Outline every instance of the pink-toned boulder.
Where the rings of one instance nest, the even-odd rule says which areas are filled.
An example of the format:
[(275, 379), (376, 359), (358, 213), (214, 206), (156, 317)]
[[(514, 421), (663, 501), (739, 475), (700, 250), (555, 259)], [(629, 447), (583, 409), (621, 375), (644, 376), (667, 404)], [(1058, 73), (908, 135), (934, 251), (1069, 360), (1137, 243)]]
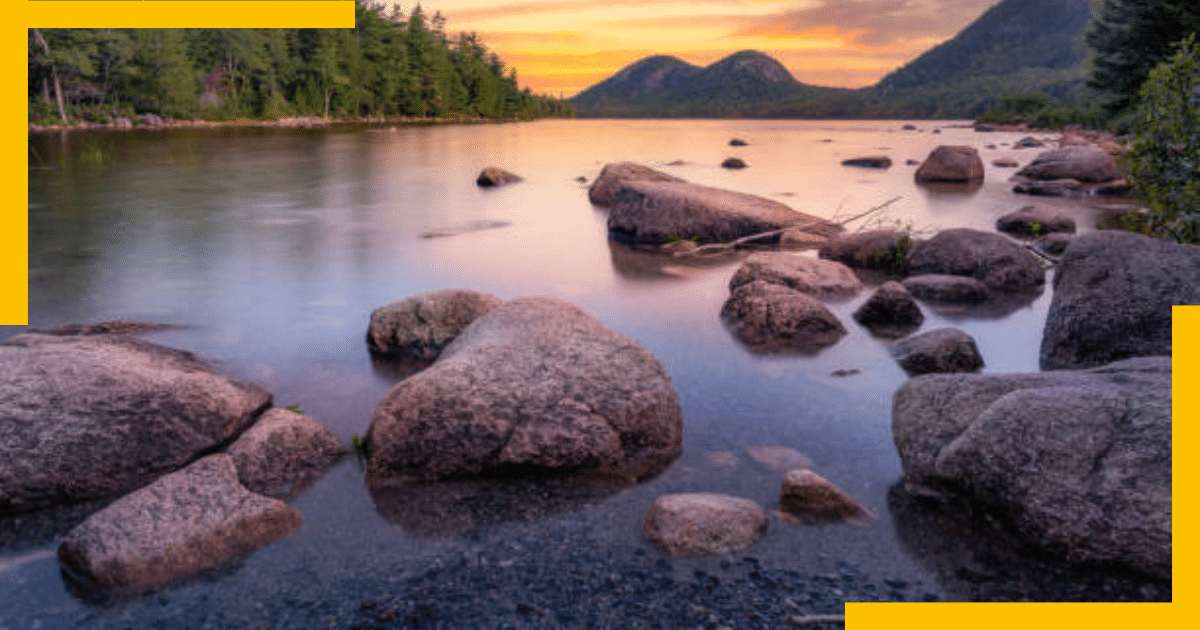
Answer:
[(810, 295), (785, 286), (759, 280), (739, 287), (724, 304), (721, 314), (732, 326), (734, 334), (745, 344), (755, 350), (764, 351), (791, 349), (812, 351), (835, 343), (848, 331), (830, 310)]
[(822, 523), (869, 516), (869, 512), (830, 481), (808, 469), (799, 469), (786, 472), (782, 483), (779, 502), (781, 511), (810, 523)]
[(254, 492), (281, 497), (291, 496), (294, 489), (301, 489), (316, 480), (327, 466), (340, 456), (343, 449), (331, 431), (310, 417), (287, 409), (273, 408), (262, 415), (252, 427), (240, 436), (228, 451), (235, 463), (241, 483)]
[(853, 296), (862, 290), (862, 283), (850, 268), (839, 262), (780, 252), (762, 252), (753, 254), (744, 261), (728, 284), (732, 292), (757, 280), (790, 288), (817, 298)]
[(982, 182), (984, 178), (984, 165), (978, 152), (973, 146), (943, 146), (938, 147), (929, 155), (916, 172), (915, 176), (917, 183), (975, 183)]

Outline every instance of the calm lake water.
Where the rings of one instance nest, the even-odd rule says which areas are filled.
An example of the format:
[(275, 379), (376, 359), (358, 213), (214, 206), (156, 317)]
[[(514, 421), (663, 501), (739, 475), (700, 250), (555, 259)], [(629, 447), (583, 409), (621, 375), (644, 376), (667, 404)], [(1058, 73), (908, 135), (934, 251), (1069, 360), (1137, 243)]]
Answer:
[[(768, 565), (818, 573), (849, 563), (870, 574), (908, 582), (898, 598), (1055, 597), (1046, 566), (1003, 545), (975, 523), (915, 506), (895, 487), (901, 473), (890, 430), (891, 395), (907, 378), (889, 356), (889, 344), (858, 327), (849, 316), (881, 280), (872, 277), (859, 297), (829, 305), (851, 331), (839, 344), (813, 355), (759, 355), (742, 347), (718, 318), (737, 259), (692, 264), (627, 249), (607, 239), (604, 211), (590, 205), (581, 176), (591, 181), (606, 163), (631, 159), (699, 183), (763, 195), (820, 217), (848, 217), (898, 196), (884, 218), (928, 230), (964, 226), (991, 230), (997, 216), (1033, 201), (1010, 193), (1010, 170), (990, 166), (997, 156), (1028, 162), (1037, 152), (1010, 148), (1024, 133), (978, 133), (952, 123), (916, 122), (921, 131), (901, 131), (902, 121), (549, 121), (522, 124), (314, 130), (190, 130), (47, 134), (30, 136), (29, 209), (30, 324), (35, 328), (119, 318), (175, 323), (186, 327), (147, 338), (213, 359), (223, 371), (270, 387), (279, 406), (297, 404), (348, 443), (366, 432), (374, 406), (396, 379), (370, 361), (363, 337), (372, 309), (414, 294), (453, 286), (488, 291), (502, 298), (546, 294), (567, 300), (642, 343), (668, 368), (681, 399), (685, 426), (683, 455), (668, 471), (638, 486), (611, 494), (556, 486), (503, 484), (456, 491), (478, 500), (453, 501), (371, 496), (354, 461), (345, 459), (295, 502), (308, 523), (302, 532), (211, 575), (134, 600), (100, 604), (66, 587), (50, 552), (78, 514), (0, 519), (0, 627), (66, 627), (179, 597), (261, 590), (288, 580), (327, 580), (347, 572), (420, 565), (473, 550), (517, 531), (543, 534), (547, 550), (524, 548), (523, 554), (549, 553), (554, 541), (586, 538), (601, 549), (658, 551), (641, 535), (642, 520), (656, 495), (680, 491), (727, 492), (776, 507), (780, 476), (749, 459), (745, 449), (760, 445), (788, 446), (810, 455), (817, 471), (860, 500), (876, 516), (870, 523), (807, 527), (773, 516), (768, 535), (744, 553)], [(990, 373), (1034, 371), (1050, 289), (1035, 298), (997, 309), (927, 314), (923, 330), (955, 325), (976, 338)], [(987, 163), (986, 183), (976, 188), (928, 189), (913, 184), (914, 165), (939, 144), (976, 145)], [(503, 166), (526, 180), (500, 190), (479, 189), (473, 179), (487, 165)], [(841, 167), (842, 158), (888, 154), (896, 164), (887, 171)], [(425, 239), (421, 234), (481, 221), (505, 221), (507, 227)], [(1086, 201), (1061, 201), (1086, 232), (1099, 215)], [(722, 570), (721, 558), (670, 560), (676, 571)], [(742, 157), (750, 168), (733, 172), (717, 166), (727, 156)], [(1102, 599), (1114, 588), (1148, 588), (1120, 581), (1089, 592)], [(737, 466), (722, 466), (709, 459), (716, 451), (736, 454)], [(1054, 577), (1096, 589), (1089, 576), (1053, 573)], [(747, 139), (749, 147), (729, 147), (732, 137)]]

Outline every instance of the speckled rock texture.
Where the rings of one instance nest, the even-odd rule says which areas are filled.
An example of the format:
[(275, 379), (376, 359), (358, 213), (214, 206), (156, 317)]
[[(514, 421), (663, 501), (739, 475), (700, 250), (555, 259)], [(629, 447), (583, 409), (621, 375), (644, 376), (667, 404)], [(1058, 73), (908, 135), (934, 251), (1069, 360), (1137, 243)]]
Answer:
[(959, 183), (970, 184), (982, 182), (984, 178), (984, 166), (978, 151), (972, 146), (939, 146), (932, 151), (915, 173), (915, 178), (918, 183)]
[(339, 457), (343, 450), (333, 433), (311, 417), (285, 409), (273, 408), (264, 413), (255, 424), (238, 438), (228, 451), (235, 463), (241, 483), (254, 492), (279, 497), (290, 497), (293, 490), (305, 487), (317, 479), (326, 467)]
[(643, 527), (644, 534), (670, 555), (691, 556), (732, 551), (747, 547), (764, 535), (769, 524), (764, 508), (749, 499), (718, 494), (703, 493), (665, 494), (654, 501)]
[(781, 252), (759, 252), (749, 256), (731, 278), (729, 286), (731, 291), (756, 281), (762, 281), (787, 287), (817, 298), (853, 296), (862, 290), (862, 283), (850, 268), (839, 262)]
[(368, 346), (372, 353), (381, 357), (393, 357), (426, 362), (435, 360), (443, 349), (464, 328), (480, 316), (501, 304), (501, 300), (492, 294), (464, 289), (445, 289), (409, 297), (376, 309), (371, 314), (367, 335)]
[(941, 328), (902, 339), (893, 346), (892, 354), (902, 368), (911, 375), (957, 372), (973, 372), (983, 367), (984, 363), (973, 338), (963, 331), (953, 328)]
[(1041, 288), (1045, 282), (1045, 270), (1035, 255), (1002, 235), (965, 228), (942, 231), (928, 240), (915, 245), (907, 257), (907, 267), (910, 275), (933, 274), (946, 274), (972, 277), (982, 282), (990, 288), (1008, 291), (1033, 291)]
[(759, 280), (740, 286), (723, 305), (721, 315), (730, 325), (736, 337), (752, 349), (759, 351), (769, 351), (790, 349), (811, 351), (834, 344), (847, 333), (844, 326), (831, 311), (813, 297), (788, 287)]

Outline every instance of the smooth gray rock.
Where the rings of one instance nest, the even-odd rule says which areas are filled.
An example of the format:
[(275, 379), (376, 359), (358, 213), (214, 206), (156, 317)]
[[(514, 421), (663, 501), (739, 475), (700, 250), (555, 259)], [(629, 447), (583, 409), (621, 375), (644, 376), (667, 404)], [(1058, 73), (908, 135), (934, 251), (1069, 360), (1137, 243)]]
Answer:
[(1076, 236), (1065, 250), (1054, 279), (1054, 293), (1047, 317), (1040, 353), (1041, 369), (1093, 367), (1129, 357), (1171, 354), (1172, 324), (1172, 305), (1200, 305), (1200, 247), (1182, 245), (1122, 231), (1102, 231)]
[(755, 281), (739, 287), (723, 305), (721, 315), (730, 323), (737, 338), (754, 350), (763, 351), (791, 349), (812, 351), (835, 343), (848, 332), (835, 315), (813, 297), (782, 285), (759, 281)]
[(958, 372), (973, 372), (983, 367), (984, 363), (973, 338), (961, 330), (950, 328), (942, 328), (899, 340), (892, 349), (892, 354), (899, 364), (911, 375)]
[(1040, 288), (1045, 283), (1045, 270), (1035, 256), (1007, 238), (997, 234), (964, 228), (943, 231), (928, 240), (915, 244), (907, 258), (907, 267), (911, 275), (934, 274), (947, 274), (973, 277), (991, 288), (1009, 291), (1032, 291)]
[(916, 302), (901, 283), (890, 281), (885, 283), (865, 302), (853, 314), (854, 319), (877, 335), (887, 337), (901, 337), (917, 330), (924, 321), (924, 316)]
[(543, 472), (592, 472), (639, 479), (663, 468), (679, 454), (683, 424), (677, 394), (664, 367), (636, 341), (604, 325), (571, 304), (550, 298), (519, 298), (495, 308), (463, 330), (432, 366), (396, 384), (377, 406), (367, 436), (368, 480), (373, 486), (413, 479), (426, 480)]
[(193, 354), (120, 335), (60, 336), (25, 333), (0, 344), (0, 474), (0, 514), (10, 514), (128, 492), (182, 466), (233, 438), (270, 404), (271, 395), (263, 389), (218, 375)]
[(103, 589), (127, 592), (142, 591), (193, 575), (288, 535), (302, 526), (300, 512), (280, 501), (252, 493), (238, 482), (236, 468), (228, 455), (218, 454), (201, 459), (184, 469), (162, 477), (150, 485), (120, 499), (90, 516), (67, 535), (58, 548), (58, 558), (64, 567), (78, 577)]
[(959, 304), (981, 302), (988, 299), (988, 290), (986, 285), (979, 281), (969, 277), (944, 274), (926, 274), (903, 279), (902, 284), (909, 293), (918, 299), (926, 301)]
[(240, 482), (250, 490), (270, 496), (283, 497), (291, 496), (293, 490), (307, 486), (317, 479), (326, 467), (339, 457), (343, 450), (333, 433), (311, 417), (285, 409), (273, 408), (264, 413), (254, 425), (240, 436), (228, 450), (237, 468)]
[(1168, 580), (1171, 575), (1171, 471), (1171, 365), (1169, 357), (1133, 359), (1090, 370), (992, 376), (966, 375), (939, 375), (914, 378), (898, 389), (893, 401), (893, 434), (902, 462), (905, 484), (911, 492), (936, 496), (963, 496), (986, 506), (1037, 548), (1072, 561), (1124, 564)]
[(821, 258), (837, 261), (854, 268), (867, 269), (878, 269), (902, 274), (905, 270), (905, 259), (915, 242), (908, 233), (894, 230), (869, 230), (859, 232), (845, 232), (831, 237), (825, 245), (821, 246), (818, 253)]
[(759, 252), (748, 257), (731, 278), (729, 287), (732, 292), (740, 287), (755, 281), (762, 281), (791, 288), (817, 298), (853, 296), (862, 290), (862, 283), (850, 268), (838, 262), (780, 252)]
[(374, 310), (371, 315), (366, 338), (372, 354), (428, 361), (435, 360), (444, 347), (452, 341), (459, 332), (477, 318), (501, 304), (501, 299), (488, 293), (462, 289), (446, 289), (409, 297)]
[(1109, 182), (1122, 176), (1112, 157), (1103, 149), (1092, 144), (1082, 145), (1066, 146), (1042, 153), (1029, 164), (1017, 172), (1016, 176), (1034, 180), (1058, 180), (1071, 179), (1086, 183), (1098, 183)]
[(1042, 205), (1030, 205), (998, 217), (996, 224), (997, 230), (1010, 234), (1026, 237), (1036, 237), (1051, 233), (1064, 233), (1073, 234), (1076, 230), (1076, 222), (1059, 208)]
[(589, 197), (593, 203), (609, 209), (608, 229), (615, 239), (638, 244), (660, 245), (675, 240), (691, 240), (701, 243), (725, 242), (739, 238), (787, 228), (796, 228), (825, 237), (843, 231), (841, 226), (821, 218), (798, 212), (779, 202), (748, 194), (693, 184), (637, 164), (620, 163), (607, 165), (590, 190)]
[(521, 177), (498, 167), (490, 166), (484, 168), (478, 176), (476, 182), (479, 187), (497, 187), (519, 182), (524, 181)]
[(748, 547), (766, 533), (769, 524), (765, 510), (751, 500), (727, 495), (707, 493), (665, 494), (656, 499), (643, 525), (644, 534), (669, 554), (675, 556), (690, 556), (728, 552)]
[(982, 182), (984, 178), (984, 166), (978, 151), (972, 146), (949, 146), (943, 145), (934, 149), (914, 174), (917, 183), (961, 183), (970, 184)]

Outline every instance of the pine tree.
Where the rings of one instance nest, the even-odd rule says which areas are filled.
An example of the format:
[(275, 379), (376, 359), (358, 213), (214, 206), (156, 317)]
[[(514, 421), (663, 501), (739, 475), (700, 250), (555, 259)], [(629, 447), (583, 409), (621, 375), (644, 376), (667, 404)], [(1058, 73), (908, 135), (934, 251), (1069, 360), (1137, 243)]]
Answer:
[(1087, 42), (1095, 51), (1094, 70), (1087, 84), (1110, 95), (1106, 108), (1113, 114), (1127, 112), (1137, 103), (1139, 91), (1151, 69), (1170, 56), (1187, 35), (1200, 32), (1200, 4), (1195, 0), (1104, 0), (1087, 36)]

